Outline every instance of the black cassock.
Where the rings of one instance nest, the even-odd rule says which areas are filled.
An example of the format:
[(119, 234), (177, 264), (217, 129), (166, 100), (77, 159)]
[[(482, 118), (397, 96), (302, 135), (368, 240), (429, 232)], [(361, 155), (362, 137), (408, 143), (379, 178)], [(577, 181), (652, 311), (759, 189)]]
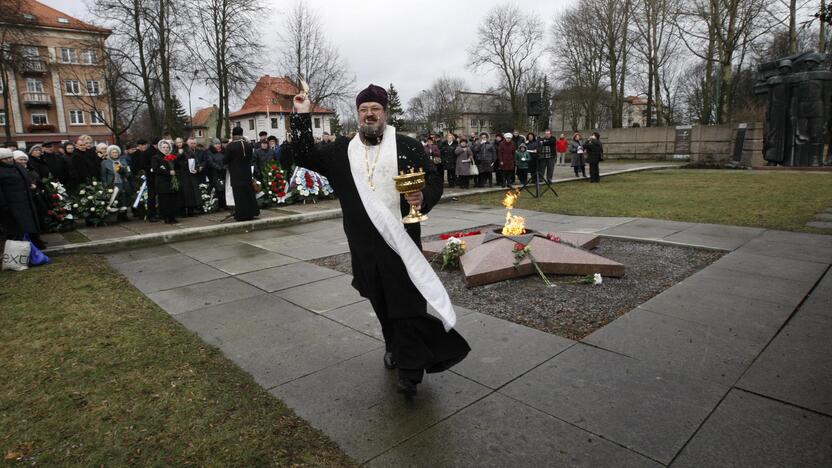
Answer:
[[(420, 381), (423, 369), (429, 373), (444, 371), (462, 360), (470, 350), (466, 341), (454, 329), (447, 332), (439, 319), (427, 313), (427, 302), (408, 276), (404, 263), (396, 252), (389, 247), (368, 216), (355, 185), (348, 157), (349, 138), (337, 137), (336, 141), (314, 145), (310, 114), (292, 114), (293, 142), (290, 148), (295, 164), (320, 173), (329, 179), (342, 207), (344, 228), (350, 248), (354, 280), (351, 285), (364, 297), (369, 299), (380, 322), (388, 351), (392, 352), (400, 372), (411, 380)], [(441, 197), (443, 188), (442, 180), (418, 141), (397, 133), (396, 138), (399, 171), (422, 167), (427, 172), (422, 213), (428, 213)], [(420, 224), (405, 224), (406, 231), (421, 250)], [(409, 205), (402, 195), (400, 205), (403, 217), (409, 212)]]
[(259, 210), (256, 199), (256, 195), (252, 186), (252, 146), (242, 139), (236, 139), (226, 145), (225, 152), (227, 169), (228, 171), (235, 204), (234, 211), (234, 218), (238, 221), (245, 221), (250, 220), (259, 215)]

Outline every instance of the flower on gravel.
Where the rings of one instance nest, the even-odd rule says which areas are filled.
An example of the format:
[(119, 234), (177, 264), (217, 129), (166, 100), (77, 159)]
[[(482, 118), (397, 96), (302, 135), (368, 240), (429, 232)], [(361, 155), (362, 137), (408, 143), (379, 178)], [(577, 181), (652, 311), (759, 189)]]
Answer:
[(593, 279), (593, 283), (594, 285), (598, 285), (602, 284), (602, 275), (599, 273), (595, 273)]

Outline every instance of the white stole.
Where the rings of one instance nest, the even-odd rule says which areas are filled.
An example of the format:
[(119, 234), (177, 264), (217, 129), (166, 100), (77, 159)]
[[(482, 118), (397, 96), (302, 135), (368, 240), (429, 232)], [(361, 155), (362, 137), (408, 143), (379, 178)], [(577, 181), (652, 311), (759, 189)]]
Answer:
[[(389, 247), (401, 257), (409, 277), (419, 291), (438, 314), (437, 318), (441, 319), (447, 332), (456, 324), (456, 315), (446, 290), (437, 275), (404, 228), (399, 212), (393, 213), (384, 204), (377, 193), (369, 189), (366, 172), (360, 163), (364, 161), (364, 146), (357, 134), (349, 144), (348, 151), (351, 173), (359, 196), (369, 218)], [(387, 126), (381, 144), (379, 160), (389, 158), (398, 163), (395, 127)], [(378, 187), (386, 187), (386, 184), (377, 184)]]

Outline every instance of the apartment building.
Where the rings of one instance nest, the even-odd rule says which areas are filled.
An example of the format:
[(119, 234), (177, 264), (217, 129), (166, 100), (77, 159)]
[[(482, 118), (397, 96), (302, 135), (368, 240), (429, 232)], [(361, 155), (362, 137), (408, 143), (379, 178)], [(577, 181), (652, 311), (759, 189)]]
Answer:
[(11, 131), (11, 141), (16, 141), (21, 148), (48, 141), (75, 140), (79, 135), (89, 134), (94, 141), (111, 143), (115, 140), (105, 121), (110, 118), (104, 78), (103, 45), (111, 31), (91, 25), (34, 0), (26, 0), (15, 24), (3, 26), (20, 28), (24, 33), (13, 35), (19, 43), (1, 45), (5, 49), (15, 49), (15, 55), (23, 58), (12, 71), (7, 72), (10, 102), (0, 99), (0, 134), (5, 138), (3, 126), (8, 123)]

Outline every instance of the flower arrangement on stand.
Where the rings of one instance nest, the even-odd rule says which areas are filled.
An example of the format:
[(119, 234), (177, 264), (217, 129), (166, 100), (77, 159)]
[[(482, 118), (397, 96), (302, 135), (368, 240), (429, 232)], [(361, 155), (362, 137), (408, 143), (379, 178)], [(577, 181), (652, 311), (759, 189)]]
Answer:
[(219, 201), (216, 195), (216, 191), (213, 187), (209, 189), (209, 185), (206, 183), (200, 183), (199, 186), (201, 197), (202, 205), (202, 209), (204, 213), (212, 213), (218, 211), (219, 207)]
[(73, 203), (64, 186), (59, 182), (49, 178), (44, 181), (45, 192), (47, 200), (47, 207), (45, 223), (47, 232), (62, 232), (70, 230), (74, 228), (74, 224)]
[(313, 171), (300, 167), (296, 167), (290, 181), (290, 190), (296, 192), (299, 199), (304, 201), (311, 200), (315, 202), (318, 198), (330, 195), (334, 192), (328, 180), (323, 176)]
[[(89, 184), (82, 184), (78, 190), (72, 204), (72, 208), (76, 213), (78, 218), (84, 219), (85, 223), (89, 226), (97, 226), (105, 224), (107, 216), (110, 210), (110, 200), (113, 193), (113, 189), (104, 187), (100, 182), (94, 180)], [(113, 208), (120, 208), (117, 205)]]
[(262, 169), (263, 179), (263, 183), (265, 194), (265, 202), (273, 206), (281, 204), (286, 204), (290, 202), (292, 197), (289, 188), (289, 184), (285, 177), (284, 171), (277, 162), (271, 161), (266, 164)]

